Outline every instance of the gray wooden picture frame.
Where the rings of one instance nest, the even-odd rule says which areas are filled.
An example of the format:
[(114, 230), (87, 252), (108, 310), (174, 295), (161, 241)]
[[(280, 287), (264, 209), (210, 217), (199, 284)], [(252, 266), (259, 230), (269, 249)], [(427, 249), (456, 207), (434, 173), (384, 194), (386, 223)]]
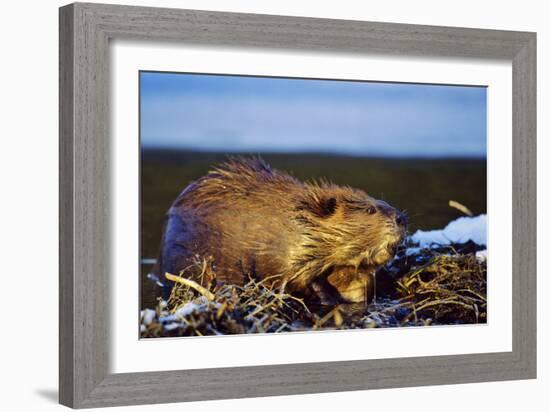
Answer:
[[(60, 277), (59, 394), (61, 404), (77, 408), (282, 395), (535, 378), (536, 372), (536, 37), (534, 33), (261, 15), (76, 3), (60, 8)], [(504, 59), (513, 63), (513, 348), (511, 352), (369, 360), (119, 374), (109, 374), (108, 316), (109, 276), (109, 105), (109, 40), (118, 38), (181, 42), (202, 45), (232, 45), (278, 49), (308, 50), (356, 53), (374, 53)]]

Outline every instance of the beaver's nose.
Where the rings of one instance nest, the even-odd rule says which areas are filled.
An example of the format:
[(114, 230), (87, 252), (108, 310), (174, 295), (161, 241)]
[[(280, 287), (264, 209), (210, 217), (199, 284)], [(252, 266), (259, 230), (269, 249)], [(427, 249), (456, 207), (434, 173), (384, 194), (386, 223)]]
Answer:
[(400, 226), (404, 227), (407, 226), (408, 222), (408, 215), (406, 211), (404, 211), (397, 214), (395, 219), (397, 224)]

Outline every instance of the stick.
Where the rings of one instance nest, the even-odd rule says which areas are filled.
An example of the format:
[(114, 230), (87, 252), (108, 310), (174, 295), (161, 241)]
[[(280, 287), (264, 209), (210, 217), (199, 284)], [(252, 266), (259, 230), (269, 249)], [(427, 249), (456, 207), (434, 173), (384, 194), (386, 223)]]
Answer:
[(166, 279), (179, 283), (192, 288), (211, 301), (215, 298), (214, 294), (194, 281), (178, 276), (173, 275), (167, 272), (165, 274)]
[(467, 207), (456, 201), (452, 200), (449, 201), (449, 206), (456, 209), (469, 216), (473, 216), (473, 213)]

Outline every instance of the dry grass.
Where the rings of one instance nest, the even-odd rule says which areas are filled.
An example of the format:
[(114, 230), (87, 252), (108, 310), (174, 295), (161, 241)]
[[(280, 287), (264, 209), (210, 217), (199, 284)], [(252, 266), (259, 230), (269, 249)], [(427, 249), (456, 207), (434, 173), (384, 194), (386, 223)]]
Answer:
[(398, 293), (402, 296), (401, 301), (405, 302), (412, 311), (404, 320), (407, 321), (412, 318), (429, 318), (439, 323), (475, 323), (486, 322), (487, 301), (486, 296), (486, 263), (480, 263), (474, 254), (453, 256), (441, 255), (435, 257), (427, 264), (409, 273), (398, 282)]
[(306, 328), (300, 321), (313, 319), (313, 315), (301, 300), (290, 295), (280, 293), (265, 286), (263, 282), (250, 279), (246, 285), (242, 286), (219, 284), (214, 281), (204, 288), (192, 281), (176, 284), (167, 303), (160, 302), (156, 309), (153, 321), (142, 332), (142, 337), (169, 336), (193, 336), (231, 334), (276, 332), (302, 330)]
[(159, 299), (157, 308), (141, 311), (141, 337), (192, 336), (261, 333), (272, 333), (332, 329), (342, 329), (482, 323), (486, 323), (486, 261), (478, 259), (470, 245), (455, 245), (451, 247), (418, 250), (414, 255), (402, 248), (392, 263), (377, 273), (378, 293), (377, 300), (367, 306), (363, 304), (341, 304), (337, 306), (323, 306), (307, 303), (296, 297), (270, 288), (266, 279), (259, 281), (251, 278), (243, 287), (216, 282), (215, 273), (206, 273), (208, 265), (203, 265), (203, 275), (195, 282), (186, 278), (184, 273), (171, 278), (176, 282), (168, 302)]

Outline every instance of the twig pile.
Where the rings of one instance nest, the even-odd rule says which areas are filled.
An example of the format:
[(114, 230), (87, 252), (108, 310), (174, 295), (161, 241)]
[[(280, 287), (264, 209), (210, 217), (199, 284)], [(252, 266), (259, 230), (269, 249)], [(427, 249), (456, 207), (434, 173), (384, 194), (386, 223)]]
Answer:
[(486, 264), (479, 262), (474, 254), (453, 256), (441, 255), (435, 257), (427, 264), (411, 272), (397, 282), (398, 292), (403, 297), (399, 300), (405, 303), (413, 311), (402, 320), (406, 322), (413, 318), (429, 318), (440, 324), (465, 323), (475, 323), (486, 322), (487, 301), (486, 296)]
[(477, 245), (463, 244), (429, 249), (401, 249), (394, 260), (377, 273), (377, 300), (369, 305), (359, 304), (341, 304), (334, 307), (316, 305), (271, 288), (267, 279), (260, 281), (251, 278), (244, 286), (217, 283), (215, 273), (206, 273), (208, 265), (201, 263), (203, 271), (197, 282), (186, 277), (184, 272), (178, 276), (167, 274), (168, 278), (176, 283), (167, 302), (159, 299), (156, 309), (146, 309), (141, 312), (141, 337), (218, 335), (252, 333), (271, 333), (328, 329), (344, 329), (405, 326), (421, 326), (466, 323), (485, 323), (487, 318), (486, 285), (486, 260), (476, 257)]
[(168, 277), (176, 282), (168, 302), (160, 301), (154, 314), (148, 311), (142, 311), (142, 337), (171, 336), (192, 336), (278, 332), (300, 330), (305, 328), (303, 321), (312, 322), (312, 314), (302, 300), (284, 293), (279, 293), (265, 285), (266, 279), (259, 281), (251, 278), (244, 286), (217, 283), (214, 279), (206, 288), (192, 280), (168, 274)]

